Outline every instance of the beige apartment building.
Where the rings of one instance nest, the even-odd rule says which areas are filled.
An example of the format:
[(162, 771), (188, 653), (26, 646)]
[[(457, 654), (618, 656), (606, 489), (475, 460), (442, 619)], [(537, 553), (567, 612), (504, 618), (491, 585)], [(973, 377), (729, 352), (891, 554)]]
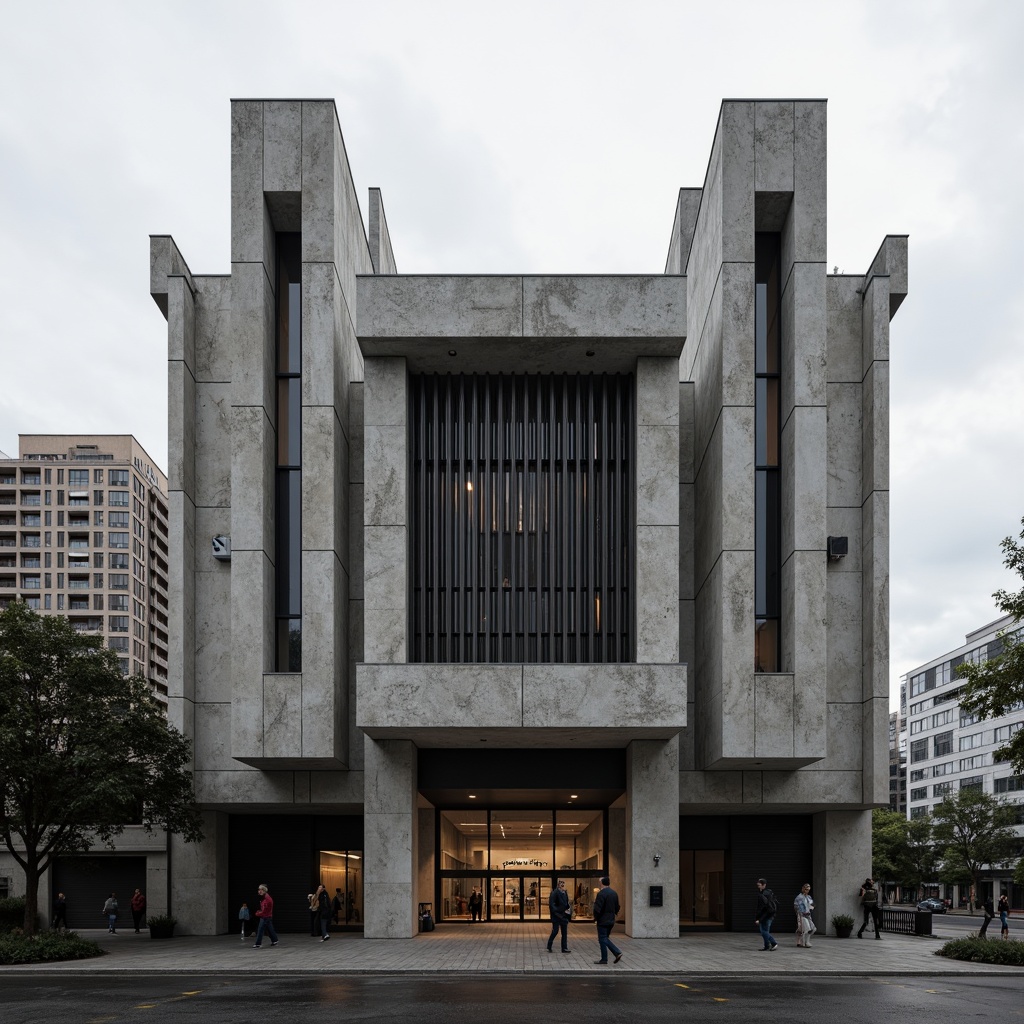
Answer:
[(159, 702), (166, 708), (168, 685), (168, 516), (166, 476), (133, 435), (19, 435), (19, 457), (0, 457), (0, 610), (18, 598), (40, 613), (65, 614), (77, 631), (101, 634), (105, 645), (117, 652), (123, 672), (145, 676)]

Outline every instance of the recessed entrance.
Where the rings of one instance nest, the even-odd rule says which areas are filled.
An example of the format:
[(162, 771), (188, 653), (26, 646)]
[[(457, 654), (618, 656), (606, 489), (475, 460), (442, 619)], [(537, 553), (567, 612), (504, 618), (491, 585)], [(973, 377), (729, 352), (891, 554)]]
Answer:
[(438, 812), (439, 920), (473, 920), (471, 898), (475, 890), (483, 896), (482, 921), (541, 921), (549, 918), (548, 899), (558, 880), (565, 879), (576, 919), (590, 919), (593, 898), (599, 888), (599, 878), (606, 869), (606, 822), (603, 810), (460, 810)]

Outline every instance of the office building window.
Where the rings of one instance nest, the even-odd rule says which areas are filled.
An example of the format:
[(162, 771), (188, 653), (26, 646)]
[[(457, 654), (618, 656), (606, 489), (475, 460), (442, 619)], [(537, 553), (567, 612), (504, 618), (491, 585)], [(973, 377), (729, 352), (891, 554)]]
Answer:
[(928, 759), (928, 739), (912, 741), (911, 746), (911, 763), (914, 763)]
[(112, 469), (108, 471), (108, 484), (112, 487), (129, 487), (129, 471), (126, 469)]
[(910, 795), (910, 801), (919, 801), (927, 799), (927, 787), (921, 787), (911, 790)]
[(949, 731), (933, 737), (933, 757), (945, 756), (953, 752), (953, 732)]
[(983, 776), (979, 775), (961, 779), (959, 783), (960, 790), (973, 789), (979, 791), (984, 791)]
[(953, 781), (947, 781), (933, 786), (933, 797), (937, 798), (941, 798), (953, 791)]
[(983, 745), (983, 733), (979, 732), (974, 734), (959, 737), (959, 751), (969, 750)]
[(998, 778), (994, 780), (994, 793), (998, 795), (1013, 792), (1024, 792), (1024, 775), (1011, 776), (1013, 777)]

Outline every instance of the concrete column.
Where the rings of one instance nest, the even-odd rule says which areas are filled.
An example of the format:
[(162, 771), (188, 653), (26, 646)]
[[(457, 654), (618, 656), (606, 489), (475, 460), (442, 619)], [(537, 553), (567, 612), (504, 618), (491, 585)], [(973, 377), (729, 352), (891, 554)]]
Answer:
[(871, 874), (871, 809), (852, 811), (825, 811), (813, 815), (812, 858), (814, 876), (810, 879), (815, 905), (815, 921), (821, 934), (834, 934), (830, 921), (834, 914), (848, 914), (859, 920), (861, 911), (858, 902), (859, 889), (865, 878)]
[(408, 523), (407, 469), (408, 464), (407, 379), (405, 359), (399, 357), (375, 358), (365, 359), (364, 415), (364, 661), (368, 663), (403, 663), (407, 661)]
[(207, 811), (202, 814), (202, 825), (206, 838), (202, 844), (185, 844), (177, 835), (171, 838), (170, 866), (171, 880), (170, 913), (178, 919), (178, 932), (182, 934), (196, 934), (211, 935), (225, 932), (229, 921), (228, 890), (228, 817), (226, 813)]
[(678, 663), (679, 657), (679, 502), (678, 476), (665, 468), (678, 467), (680, 461), (678, 359), (642, 357), (637, 359), (636, 442), (636, 662), (641, 663)]
[(364, 937), (369, 938), (410, 938), (416, 931), (415, 903), (414, 898), (418, 873), (416, 747), (408, 740), (375, 740), (365, 737), (364, 853), (365, 865)]
[[(677, 937), (679, 929), (679, 741), (677, 737), (670, 740), (635, 740), (627, 748), (626, 863), (628, 876), (623, 886), (627, 933), (634, 937), (651, 938)], [(653, 908), (648, 905), (648, 886), (659, 885), (663, 887), (663, 906)], [(659, 855), (658, 865), (654, 861), (654, 855)]]

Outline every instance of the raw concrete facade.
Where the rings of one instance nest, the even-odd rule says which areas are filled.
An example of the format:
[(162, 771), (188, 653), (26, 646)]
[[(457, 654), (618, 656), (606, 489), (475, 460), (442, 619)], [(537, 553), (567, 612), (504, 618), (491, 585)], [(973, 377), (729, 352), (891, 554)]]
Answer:
[[(486, 787), (490, 807), (554, 806), (570, 788), (605, 816), (600, 870), (613, 873), (627, 931), (638, 937), (677, 935), (682, 905), (680, 851), (705, 848), (694, 836), (727, 821), (737, 838), (750, 821), (770, 848), (773, 822), (801, 847), (822, 914), (854, 909), (856, 884), (870, 869), (870, 808), (887, 802), (888, 628), (888, 323), (907, 290), (907, 239), (889, 235), (864, 275), (827, 274), (825, 101), (726, 101), (721, 108), (704, 186), (680, 191), (664, 275), (594, 276), (403, 276), (398, 273), (380, 193), (371, 189), (367, 230), (363, 223), (333, 102), (251, 100), (232, 103), (231, 275), (193, 275), (169, 235), (151, 239), (151, 293), (168, 319), (172, 564), (170, 718), (194, 742), (196, 793), (205, 810), (208, 838), (201, 848), (173, 847), (172, 908), (189, 931), (224, 931), (239, 880), (230, 878), (232, 821), (256, 815), (361, 820), (365, 936), (410, 936), (420, 903), (440, 901), (439, 792), (456, 807)], [(632, 382), (628, 661), (418, 660), (411, 640), (418, 561), (412, 470), (420, 430), (411, 385), (423, 375), (617, 375)], [(777, 238), (780, 273), (779, 474), (780, 661), (776, 671), (755, 671), (755, 235)], [(283, 671), (276, 623), (282, 513), (275, 489), (284, 424), (280, 392), (281, 235), (299, 236), (301, 279), (301, 507), (288, 522), (301, 522), (301, 669)], [(750, 920), (754, 889), (736, 840), (720, 924)], [(572, 762), (597, 766), (604, 755), (621, 767), (621, 780), (601, 792), (572, 775)], [(554, 754), (550, 789), (524, 781), (531, 762)], [(503, 767), (496, 779), (473, 774), (482, 742)], [(441, 762), (464, 766), (458, 787), (430, 782)], [(848, 539), (848, 553), (829, 559), (828, 537)], [(229, 539), (230, 561), (210, 554), (214, 537)]]

